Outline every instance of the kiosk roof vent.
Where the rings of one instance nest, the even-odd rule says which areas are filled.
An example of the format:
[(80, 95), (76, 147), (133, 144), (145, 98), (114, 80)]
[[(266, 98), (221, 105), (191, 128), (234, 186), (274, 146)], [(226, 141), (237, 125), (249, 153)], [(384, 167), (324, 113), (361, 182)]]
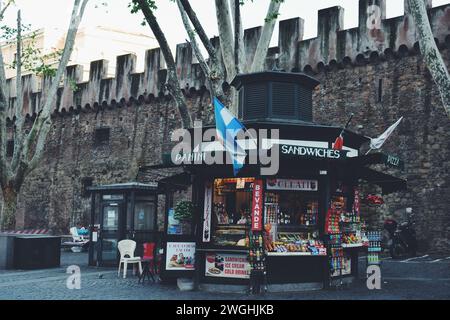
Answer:
[(239, 116), (243, 121), (254, 120), (275, 121), (284, 120), (296, 122), (312, 122), (312, 93), (314, 89), (320, 83), (316, 79), (301, 73), (289, 73), (283, 72), (272, 71), (266, 72), (237, 75), (231, 84), (239, 91)]

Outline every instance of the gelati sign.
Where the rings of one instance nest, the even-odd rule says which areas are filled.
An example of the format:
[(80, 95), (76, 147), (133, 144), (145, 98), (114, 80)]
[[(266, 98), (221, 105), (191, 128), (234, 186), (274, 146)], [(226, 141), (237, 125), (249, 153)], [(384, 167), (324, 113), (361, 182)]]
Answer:
[(262, 229), (262, 209), (263, 201), (262, 203), (263, 191), (263, 184), (262, 180), (255, 180), (254, 185), (253, 193), (252, 212), (252, 231), (261, 231)]
[(282, 190), (303, 191), (318, 191), (318, 180), (293, 179), (267, 179), (267, 190)]

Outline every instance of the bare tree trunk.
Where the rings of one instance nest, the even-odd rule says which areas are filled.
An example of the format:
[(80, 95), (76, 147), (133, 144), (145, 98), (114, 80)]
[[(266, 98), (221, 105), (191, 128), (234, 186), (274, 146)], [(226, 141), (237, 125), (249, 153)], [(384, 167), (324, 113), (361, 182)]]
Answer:
[(1, 214), (1, 230), (14, 230), (15, 226), (15, 218), (17, 206), (18, 191), (16, 191), (14, 187), (9, 185), (4, 187), (2, 191), (3, 198), (3, 202)]
[(246, 55), (244, 41), (244, 33), (241, 14), (240, 8), (241, 0), (230, 0), (230, 6), (232, 11), (232, 15), (234, 24), (234, 31), (235, 43), (234, 41), (235, 49), (234, 47), (235, 53), (235, 66), (236, 74), (246, 73), (248, 68), (246, 65)]
[(407, 0), (408, 2), (410, 13), (413, 17), (419, 34), (419, 38), (420, 48), (426, 64), (439, 90), (444, 107), (448, 117), (450, 118), (450, 76), (446, 65), (436, 45), (428, 17), (425, 2), (422, 0)]
[(23, 101), (22, 70), (22, 37), (21, 33), (22, 29), (21, 18), (21, 12), (22, 11), (18, 10), (17, 17), (17, 37), (16, 44), (17, 48), (16, 53), (16, 106), (15, 115), (16, 117), (14, 125), (14, 151), (13, 158), (11, 164), (12, 171), (14, 171), (17, 167), (19, 156), (22, 152), (24, 136), (23, 128), (25, 120), (23, 114)]
[(277, 19), (280, 8), (283, 0), (271, 0), (266, 17), (265, 22), (262, 33), (260, 37), (251, 68), (251, 72), (259, 72), (263, 71), (268, 51)]
[[(5, 68), (2, 50), (0, 50), (0, 184), (5, 185), (8, 179), (11, 175), (11, 172), (9, 164), (6, 158), (7, 127), (6, 119), (7, 117), (7, 110), (9, 99), (6, 89), (6, 81)], [(7, 5), (3, 8), (0, 0), (0, 21), (2, 20), (5, 11), (12, 1), (9, 1)]]
[[(15, 149), (11, 163), (8, 162), (6, 155), (6, 139), (7, 135), (6, 116), (6, 107), (9, 101), (5, 92), (6, 84), (3, 55), (0, 50), (0, 144), (1, 148), (0, 153), (0, 181), (2, 189), (4, 201), (4, 205), (2, 209), (2, 228), (14, 228), (17, 202), (17, 196), (25, 178), (32, 170), (36, 168), (44, 153), (45, 143), (49, 132), (51, 128), (51, 119), (50, 117), (59, 85), (65, 71), (71, 55), (79, 25), (83, 16), (88, 0), (75, 0), (74, 3), (69, 27), (64, 48), (55, 77), (53, 79), (42, 108), (33, 125), (28, 135), (24, 136), (23, 129), (24, 118), (22, 113), (23, 105), (21, 74), (21, 20), (19, 11), (18, 18), (17, 51), (17, 76), (16, 83), (17, 93), (15, 141)], [(0, 10), (0, 18), (4, 11)]]
[(216, 8), (216, 13), (219, 33), (220, 45), (225, 66), (227, 74), (224, 80), (230, 82), (234, 77), (235, 73), (234, 46), (234, 39), (229, 6), (228, 0), (215, 0)]
[(153, 13), (146, 0), (134, 0), (138, 5), (151, 29), (159, 45), (165, 59), (168, 71), (168, 88), (170, 93), (174, 99), (181, 116), (183, 127), (188, 128), (192, 127), (192, 120), (183, 94), (181, 90), (176, 71), (176, 67), (175, 60), (169, 45), (165, 36), (158, 23), (156, 18)]
[[(44, 151), (46, 140), (51, 127), (51, 117), (52, 109), (60, 83), (70, 59), (73, 49), (79, 25), (81, 22), (88, 0), (75, 0), (70, 23), (65, 42), (65, 44), (56, 74), (51, 83), (46, 100), (25, 141), (23, 151), (16, 171), (18, 176), (22, 175), (25, 176), (30, 172), (35, 169), (42, 158)], [(29, 156), (30, 149), (34, 145), (35, 148), (30, 160)]]

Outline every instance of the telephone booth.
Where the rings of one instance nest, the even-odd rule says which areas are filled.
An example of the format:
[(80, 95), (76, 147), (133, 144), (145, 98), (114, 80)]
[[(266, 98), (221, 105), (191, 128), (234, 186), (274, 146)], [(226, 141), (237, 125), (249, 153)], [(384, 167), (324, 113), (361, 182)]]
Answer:
[(157, 183), (153, 184), (145, 184), (134, 182), (130, 183), (93, 186), (88, 189), (91, 193), (91, 213), (90, 232), (89, 265), (94, 266), (117, 266), (119, 257), (117, 246), (119, 241), (126, 239), (130, 239), (137, 242), (136, 255), (142, 254), (143, 247), (143, 243), (151, 242), (159, 244), (160, 238), (160, 233), (158, 232), (157, 209), (157, 205), (158, 187)]

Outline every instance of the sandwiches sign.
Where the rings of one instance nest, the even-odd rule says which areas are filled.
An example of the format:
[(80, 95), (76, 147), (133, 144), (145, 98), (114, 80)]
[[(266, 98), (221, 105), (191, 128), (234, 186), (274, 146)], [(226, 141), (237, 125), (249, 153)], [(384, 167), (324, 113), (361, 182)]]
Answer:
[(306, 157), (312, 158), (331, 159), (339, 159), (344, 158), (348, 155), (346, 150), (338, 150), (315, 147), (301, 146), (288, 145), (284, 144), (279, 147), (281, 147), (281, 153), (285, 155), (291, 156)]

